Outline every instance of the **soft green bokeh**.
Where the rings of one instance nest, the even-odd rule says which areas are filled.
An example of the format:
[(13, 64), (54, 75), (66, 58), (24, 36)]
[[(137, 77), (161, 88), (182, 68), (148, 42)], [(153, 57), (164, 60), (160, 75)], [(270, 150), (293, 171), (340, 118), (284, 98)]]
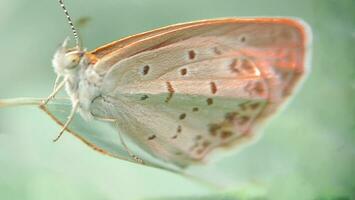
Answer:
[[(37, 108), (9, 108), (0, 110), (0, 199), (42, 200), (53, 199), (121, 199), (125, 200), (138, 199), (180, 199), (312, 199), (316, 200), (355, 199), (355, 0), (300, 0), (296, 1), (274, 0), (178, 0), (104, 0), (98, 1), (78, 0), (74, 1), (66, 0), (67, 6), (74, 18), (87, 17), (91, 19), (80, 31), (85, 46), (90, 49), (128, 35), (175, 23), (201, 19), (232, 16), (294, 16), (302, 18), (310, 24), (314, 35), (312, 72), (297, 96), (289, 104), (264, 130), (265, 135), (256, 143), (237, 154), (227, 157), (219, 166), (220, 172), (236, 182), (231, 188), (216, 191), (181, 176), (160, 170), (139, 166), (98, 154), (69, 135), (65, 135), (57, 144), (51, 142), (58, 132), (60, 128)], [(21, 97), (44, 97), (51, 91), (55, 76), (50, 62), (57, 45), (70, 33), (65, 18), (56, 1), (0, 0), (0, 54), (1, 58), (0, 79), (0, 98)], [(208, 171), (201, 169), (200, 174)]]

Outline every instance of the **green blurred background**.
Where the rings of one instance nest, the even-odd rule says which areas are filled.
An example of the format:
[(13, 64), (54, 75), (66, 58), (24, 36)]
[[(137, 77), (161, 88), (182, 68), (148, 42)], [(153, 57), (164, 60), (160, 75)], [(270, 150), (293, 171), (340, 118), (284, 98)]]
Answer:
[[(125, 36), (180, 22), (219, 17), (238, 16), (293, 16), (302, 18), (309, 23), (313, 31), (313, 47), (312, 72), (298, 94), (283, 112), (271, 121), (263, 131), (265, 135), (255, 144), (234, 155), (230, 155), (214, 166), (217, 171), (235, 180), (236, 184), (224, 190), (213, 190), (181, 176), (160, 170), (139, 166), (105, 156), (93, 151), (72, 136), (66, 135), (57, 143), (51, 143), (60, 128), (37, 108), (22, 107), (2, 109), (0, 113), (0, 199), (42, 200), (55, 199), (120, 199), (124, 200), (139, 199), (277, 199), (331, 199), (344, 200), (355, 199), (355, 0), (300, 0), (296, 1), (274, 0), (175, 0), (67, 0), (66, 4), (74, 19), (89, 17), (89, 22), (79, 30), (86, 47), (91, 49)], [(0, 0), (0, 98), (23, 97), (45, 97), (51, 91), (55, 76), (51, 66), (51, 59), (56, 48), (65, 37), (71, 35), (63, 14), (56, 0), (37, 1), (17, 0)]]

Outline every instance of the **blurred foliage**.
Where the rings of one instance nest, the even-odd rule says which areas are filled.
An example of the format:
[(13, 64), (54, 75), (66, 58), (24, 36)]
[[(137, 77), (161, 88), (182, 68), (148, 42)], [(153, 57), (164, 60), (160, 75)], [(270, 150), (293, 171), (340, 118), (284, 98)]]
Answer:
[[(66, 1), (67, 6), (74, 20), (79, 20), (80, 28), (79, 32), (86, 47), (92, 49), (119, 38), (136, 33), (171, 24), (201, 19), (234, 16), (292, 16), (301, 18), (309, 23), (313, 31), (313, 47), (312, 72), (295, 98), (263, 131), (265, 135), (257, 142), (237, 154), (229, 155), (216, 164), (191, 169), (197, 176), (206, 178), (210, 181), (220, 182), (225, 177), (232, 181), (228, 189), (214, 190), (182, 176), (161, 170), (143, 167), (96, 153), (68, 134), (64, 135), (56, 145), (51, 142), (58, 132), (60, 128), (44, 114), (35, 108), (10, 108), (0, 110), (0, 199), (42, 200), (47, 199), (121, 199), (128, 200), (137, 199), (164, 200), (201, 199), (272, 200), (276, 199), (345, 200), (355, 199), (355, 11), (355, 0), (303, 0), (295, 1), (273, 0), (252, 0), (248, 1), (236, 0), (183, 0), (177, 1), (155, 0), (104, 0), (100, 1), (86, 0)], [(57, 45), (71, 33), (57, 1), (0, 0), (0, 52), (2, 64), (0, 71), (0, 98), (21, 97), (45, 97), (50, 92), (55, 78), (50, 62)]]

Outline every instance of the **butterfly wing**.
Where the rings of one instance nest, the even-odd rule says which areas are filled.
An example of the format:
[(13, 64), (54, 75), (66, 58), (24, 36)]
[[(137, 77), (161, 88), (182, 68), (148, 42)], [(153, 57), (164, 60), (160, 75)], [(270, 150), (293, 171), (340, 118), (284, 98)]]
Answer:
[(226, 147), (237, 146), (245, 141), (250, 141), (255, 135), (254, 130), (281, 105), (284, 100), (293, 93), (295, 87), (306, 71), (306, 55), (309, 44), (309, 34), (303, 24), (297, 20), (285, 19), (224, 19), (191, 23), (185, 26), (180, 25), (139, 37), (134, 41), (102, 57), (94, 67), (99, 71), (108, 71), (104, 79), (102, 89), (102, 97), (93, 102), (96, 114), (118, 119), (118, 130), (129, 137), (141, 147), (158, 157), (181, 166), (203, 162), (204, 158), (216, 149)]

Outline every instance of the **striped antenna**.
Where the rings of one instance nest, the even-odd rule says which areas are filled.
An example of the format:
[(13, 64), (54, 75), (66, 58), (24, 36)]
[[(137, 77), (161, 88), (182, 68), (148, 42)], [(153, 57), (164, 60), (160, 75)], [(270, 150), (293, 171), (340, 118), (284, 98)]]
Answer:
[(63, 10), (65, 15), (66, 15), (67, 19), (73, 34), (75, 38), (76, 44), (76, 46), (79, 50), (80, 48), (80, 41), (76, 28), (75, 28), (70, 16), (64, 4), (63, 0), (58, 0), (60, 5), (61, 6)]

